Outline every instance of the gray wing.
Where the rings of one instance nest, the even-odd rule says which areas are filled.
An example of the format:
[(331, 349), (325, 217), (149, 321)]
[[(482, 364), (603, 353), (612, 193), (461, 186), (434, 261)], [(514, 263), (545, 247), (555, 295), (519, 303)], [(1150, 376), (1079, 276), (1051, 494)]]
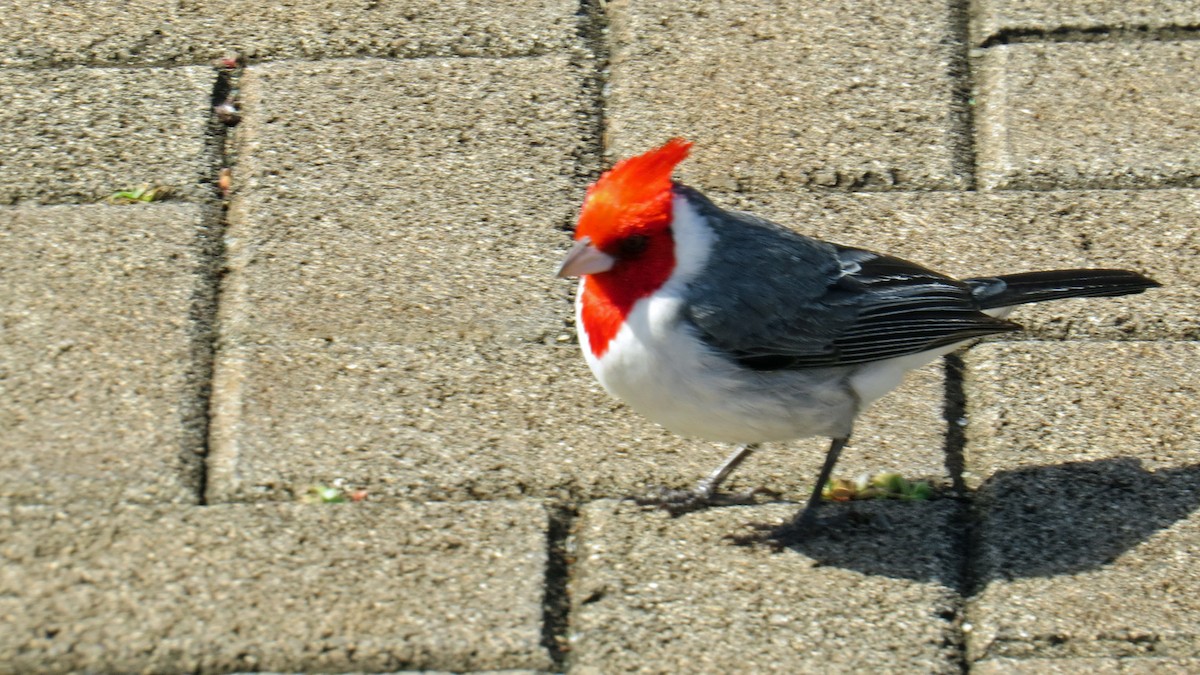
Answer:
[(969, 285), (898, 258), (821, 242), (743, 214), (718, 212), (716, 252), (701, 278), (690, 286), (683, 315), (703, 339), (748, 367), (760, 370), (797, 369), (865, 363), (928, 350), (978, 336), (1018, 330), (1019, 325), (983, 314)]

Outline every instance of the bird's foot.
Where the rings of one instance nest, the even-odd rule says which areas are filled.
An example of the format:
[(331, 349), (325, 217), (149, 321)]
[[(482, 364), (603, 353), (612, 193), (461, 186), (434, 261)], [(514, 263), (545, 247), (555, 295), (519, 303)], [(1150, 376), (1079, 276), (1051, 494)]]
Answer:
[(659, 486), (633, 498), (638, 505), (656, 507), (664, 510), (676, 517), (684, 514), (717, 506), (748, 505), (757, 504), (757, 495), (778, 496), (775, 492), (761, 488), (757, 488), (737, 493), (725, 493), (701, 487), (690, 490), (677, 490)]

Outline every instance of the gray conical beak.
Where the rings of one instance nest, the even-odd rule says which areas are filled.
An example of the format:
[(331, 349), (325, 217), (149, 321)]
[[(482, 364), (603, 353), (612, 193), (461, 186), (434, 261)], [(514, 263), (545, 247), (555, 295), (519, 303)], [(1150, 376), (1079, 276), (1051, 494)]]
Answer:
[(565, 257), (557, 273), (557, 277), (561, 278), (574, 277), (604, 272), (611, 269), (616, 259), (591, 245), (590, 238), (584, 237), (574, 244)]

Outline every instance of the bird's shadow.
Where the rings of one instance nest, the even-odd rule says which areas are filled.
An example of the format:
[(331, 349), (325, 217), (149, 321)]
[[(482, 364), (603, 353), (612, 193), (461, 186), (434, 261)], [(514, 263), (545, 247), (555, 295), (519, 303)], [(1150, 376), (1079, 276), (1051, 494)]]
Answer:
[(829, 511), (848, 510), (859, 514), (848, 527), (831, 527), (788, 546), (823, 565), (853, 569), (864, 573), (942, 583), (973, 595), (994, 580), (1057, 576), (1100, 568), (1159, 532), (1188, 517), (1200, 504), (1200, 464), (1148, 472), (1137, 459), (1120, 458), (1025, 468), (997, 473), (964, 501), (948, 499), (911, 503), (879, 502), (837, 505)]

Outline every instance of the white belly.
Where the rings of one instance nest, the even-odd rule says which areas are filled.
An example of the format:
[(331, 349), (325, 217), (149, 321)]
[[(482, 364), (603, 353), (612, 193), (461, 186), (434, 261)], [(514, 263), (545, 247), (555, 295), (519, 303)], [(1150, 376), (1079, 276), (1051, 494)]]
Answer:
[[(849, 434), (859, 402), (847, 383), (848, 368), (798, 371), (758, 372), (741, 368), (710, 350), (678, 321), (679, 298), (658, 294), (637, 303), (603, 357), (598, 360), (586, 347), (583, 351), (589, 367), (606, 390), (646, 417), (680, 435), (721, 442), (750, 443), (786, 440), (809, 436), (842, 437)], [(578, 322), (581, 344), (589, 345), (581, 317)]]

